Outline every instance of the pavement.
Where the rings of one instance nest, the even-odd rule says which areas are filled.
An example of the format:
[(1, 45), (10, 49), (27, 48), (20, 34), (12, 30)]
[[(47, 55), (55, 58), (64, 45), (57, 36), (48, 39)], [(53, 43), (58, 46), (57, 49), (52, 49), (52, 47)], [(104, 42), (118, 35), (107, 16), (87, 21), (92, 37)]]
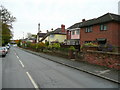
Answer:
[(0, 90), (2, 89), (2, 57), (0, 55)]
[(88, 73), (94, 75), (98, 77), (100, 77), (107, 80), (117, 83), (119, 83), (120, 85), (120, 79), (119, 74), (120, 76), (120, 71), (112, 69), (105, 67), (100, 66), (87, 63), (73, 60), (60, 57), (46, 54), (44, 53), (40, 53), (24, 49), (21, 49), (25, 51), (33, 54), (47, 59), (53, 61), (64, 65), (78, 70)]

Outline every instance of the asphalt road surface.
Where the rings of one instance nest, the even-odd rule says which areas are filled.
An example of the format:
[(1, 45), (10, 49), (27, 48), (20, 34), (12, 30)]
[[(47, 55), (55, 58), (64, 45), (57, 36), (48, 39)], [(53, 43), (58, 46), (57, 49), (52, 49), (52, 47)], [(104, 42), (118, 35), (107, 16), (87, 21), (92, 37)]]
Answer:
[(2, 88), (118, 88), (118, 84), (114, 83), (98, 77), (91, 75), (81, 71), (76, 70), (66, 66), (59, 64), (43, 58), (29, 53), (22, 50), (18, 48), (12, 47), (10, 50), (10, 51), (6, 57), (2, 59)]

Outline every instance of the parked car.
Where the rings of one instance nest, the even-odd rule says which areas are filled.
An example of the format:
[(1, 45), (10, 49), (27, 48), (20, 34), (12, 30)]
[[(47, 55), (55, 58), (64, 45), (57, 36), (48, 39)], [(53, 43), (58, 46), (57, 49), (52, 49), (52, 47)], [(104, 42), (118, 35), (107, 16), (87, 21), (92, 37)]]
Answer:
[(7, 48), (9, 47), (4, 46), (6, 47), (2, 47), (5, 49), (7, 55), (9, 49)]
[(7, 44), (6, 47), (9, 51), (10, 47), (9, 44), (8, 46)]
[(7, 53), (5, 47), (0, 47), (0, 56), (1, 56), (5, 57)]

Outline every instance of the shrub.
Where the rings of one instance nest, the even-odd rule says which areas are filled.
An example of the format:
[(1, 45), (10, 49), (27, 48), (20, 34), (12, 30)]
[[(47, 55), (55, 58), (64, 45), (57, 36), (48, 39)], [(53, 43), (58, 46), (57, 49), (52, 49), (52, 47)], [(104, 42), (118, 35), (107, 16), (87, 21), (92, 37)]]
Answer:
[(50, 44), (48, 47), (48, 49), (59, 49), (61, 47), (59, 43), (52, 43), (54, 44)]
[(54, 43), (53, 42), (52, 47), (56, 49), (60, 48), (60, 44), (58, 43)]
[(69, 50), (75, 51), (75, 47), (74, 46), (70, 46)]
[(44, 43), (46, 44), (44, 45), (49, 46), (49, 42), (48, 41)]
[(39, 49), (44, 48), (46, 45), (42, 42), (39, 43), (38, 42), (36, 47)]
[(36, 44), (34, 43), (30, 43), (30, 47), (33, 49), (36, 49)]
[(26, 47), (29, 47), (30, 49), (31, 42), (26, 42)]
[(111, 52), (115, 51), (115, 47), (113, 45), (107, 44), (106, 45), (102, 46), (104, 45), (99, 45), (98, 50), (107, 52)]
[(48, 49), (52, 49), (52, 45), (51, 43), (48, 47)]
[(17, 44), (17, 46), (19, 46), (20, 48), (21, 44), (21, 40), (19, 40)]
[(81, 49), (85, 47), (97, 47), (99, 46), (93, 43), (86, 43), (84, 44), (80, 47)]

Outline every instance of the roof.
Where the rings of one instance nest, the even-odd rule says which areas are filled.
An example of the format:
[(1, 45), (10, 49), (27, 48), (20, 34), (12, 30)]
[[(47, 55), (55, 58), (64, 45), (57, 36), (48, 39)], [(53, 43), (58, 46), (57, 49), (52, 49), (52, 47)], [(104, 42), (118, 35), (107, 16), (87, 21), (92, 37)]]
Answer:
[(83, 21), (81, 26), (80, 24), (80, 27), (91, 26), (92, 25), (104, 23), (113, 21), (120, 22), (120, 15), (112, 14), (113, 13), (108, 13), (104, 15), (97, 18), (96, 18), (89, 20), (88, 20), (84, 22)]
[(79, 27), (82, 22), (78, 23), (76, 23), (73, 25), (67, 28), (68, 29), (70, 29), (79, 28)]
[(69, 27), (68, 29), (71, 29), (84, 27), (93, 25), (98, 24), (109, 22), (113, 21), (120, 22), (120, 15), (109, 13), (107, 13), (97, 18), (92, 19), (82, 22), (77, 23)]
[(37, 33), (38, 36), (41, 37), (45, 36), (47, 34), (45, 33)]
[(46, 35), (44, 35), (42, 39), (41, 38), (40, 42), (44, 40), (45, 38), (51, 34), (51, 32), (47, 32), (49, 33), (46, 33)]
[(66, 35), (66, 33), (61, 32), (61, 28), (58, 28), (53, 31), (46, 33), (46, 35), (44, 35), (42, 39), (39, 41), (42, 41), (48, 36), (52, 34), (61, 34)]
[(55, 30), (50, 33), (52, 34), (67, 34), (63, 32), (61, 32), (61, 28), (59, 28), (55, 29)]

